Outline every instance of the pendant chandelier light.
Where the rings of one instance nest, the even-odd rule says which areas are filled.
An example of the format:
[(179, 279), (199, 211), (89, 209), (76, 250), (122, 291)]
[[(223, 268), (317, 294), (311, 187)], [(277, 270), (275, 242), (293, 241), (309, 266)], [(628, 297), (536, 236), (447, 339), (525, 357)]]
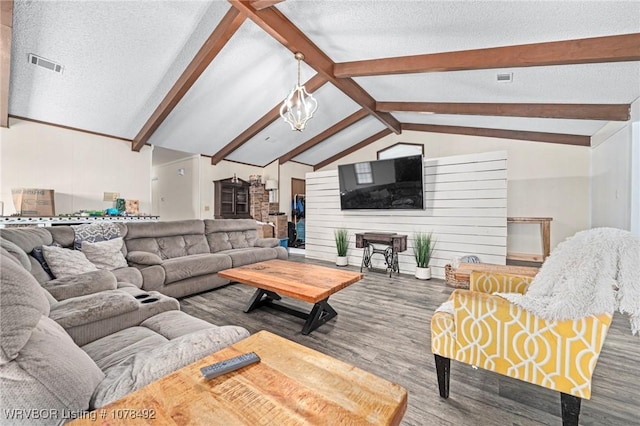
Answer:
[(280, 116), (291, 126), (292, 130), (301, 131), (305, 128), (307, 122), (313, 115), (317, 108), (317, 102), (313, 96), (306, 91), (305, 87), (300, 85), (300, 62), (305, 59), (303, 53), (296, 53), (295, 57), (298, 62), (297, 84), (285, 99), (280, 109)]

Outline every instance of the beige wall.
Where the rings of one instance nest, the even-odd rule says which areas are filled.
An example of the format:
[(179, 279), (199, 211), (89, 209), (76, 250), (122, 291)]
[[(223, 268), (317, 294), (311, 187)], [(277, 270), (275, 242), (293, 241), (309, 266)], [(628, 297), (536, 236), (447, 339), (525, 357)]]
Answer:
[(159, 215), (162, 220), (179, 220), (199, 218), (200, 201), (199, 194), (200, 167), (199, 154), (187, 158), (166, 163), (153, 168), (152, 187), (152, 198), (154, 214)]
[(129, 142), (120, 140), (23, 120), (10, 119), (9, 128), (0, 128), (0, 198), (4, 205), (4, 214), (9, 215), (15, 212), (10, 189), (21, 187), (55, 189), (56, 214), (72, 213), (81, 210), (102, 210), (114, 206), (114, 202), (103, 202), (103, 192), (118, 192), (121, 198), (140, 200), (140, 213), (151, 213), (151, 147), (145, 147), (139, 152), (133, 152)]
[[(519, 216), (536, 217), (552, 217), (551, 234), (551, 244), (552, 248), (563, 240), (579, 231), (590, 227), (589, 180), (589, 148), (546, 143), (491, 138), (406, 131), (399, 135), (390, 135), (321, 169), (326, 170), (336, 168), (338, 164), (343, 164), (376, 159), (377, 151), (396, 143), (403, 142), (424, 144), (425, 158), (429, 158), (503, 150), (507, 150), (508, 188), (508, 198), (507, 213), (509, 217)], [(539, 234), (539, 228), (535, 225), (508, 225), (508, 250), (512, 252), (537, 253), (541, 251), (541, 240)]]

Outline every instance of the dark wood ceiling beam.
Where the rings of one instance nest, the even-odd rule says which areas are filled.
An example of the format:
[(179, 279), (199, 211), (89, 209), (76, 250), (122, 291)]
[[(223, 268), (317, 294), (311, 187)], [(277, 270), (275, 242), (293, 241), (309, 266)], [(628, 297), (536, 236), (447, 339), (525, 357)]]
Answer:
[(356, 102), (370, 114), (375, 117), (387, 127), (396, 133), (400, 133), (400, 124), (391, 114), (375, 111), (375, 100), (352, 79), (337, 79), (333, 73), (335, 63), (323, 52), (303, 33), (281, 13), (275, 8), (269, 8), (257, 11), (248, 1), (234, 0), (229, 0), (231, 4), (293, 53), (302, 52), (305, 57), (304, 62), (313, 68), (346, 95)]
[(402, 123), (402, 131), (408, 130), (437, 133), (455, 134), (486, 137), (532, 141), (581, 146), (590, 146), (591, 141), (589, 136), (551, 133), (523, 131), (467, 127), (420, 124), (406, 123)]
[(640, 33), (582, 39), (509, 46), (461, 51), (347, 62), (335, 64), (334, 75), (339, 78), (396, 74), (488, 69), (581, 64), (632, 61), (640, 61)]
[(418, 102), (377, 102), (376, 107), (379, 111), (388, 112), (410, 112), (444, 114), (525, 117), (569, 119), (580, 119), (614, 121), (628, 121), (630, 117), (630, 104), (538, 104), (522, 103), (518, 104), (512, 103), (440, 103)]
[(367, 111), (363, 109), (361, 109), (327, 129), (311, 139), (285, 154), (279, 158), (279, 164), (283, 164), (334, 135), (348, 127), (363, 119), (369, 115)]
[(9, 101), (11, 52), (12, 34), (13, 4), (13, 0), (2, 0), (0, 3), (0, 127), (8, 127), (9, 123)]
[(136, 136), (132, 145), (132, 150), (138, 151), (146, 144), (149, 139), (184, 96), (243, 23), (246, 17), (238, 12), (233, 6), (225, 15), (182, 74)]
[[(246, 143), (249, 140), (280, 117), (280, 108), (282, 104), (280, 102), (262, 117), (211, 157), (211, 164), (216, 165), (226, 157)], [(327, 81), (325, 77), (319, 74), (317, 74), (309, 80), (304, 85), (308, 93), (312, 93), (324, 85)]]
[(284, 1), (285, 0), (253, 0), (251, 1), (251, 5), (254, 9), (258, 10), (261, 10), (275, 5)]
[(382, 138), (392, 133), (392, 131), (388, 129), (384, 129), (370, 137), (327, 159), (315, 165), (314, 166), (314, 171), (326, 166), (356, 151), (361, 149)]

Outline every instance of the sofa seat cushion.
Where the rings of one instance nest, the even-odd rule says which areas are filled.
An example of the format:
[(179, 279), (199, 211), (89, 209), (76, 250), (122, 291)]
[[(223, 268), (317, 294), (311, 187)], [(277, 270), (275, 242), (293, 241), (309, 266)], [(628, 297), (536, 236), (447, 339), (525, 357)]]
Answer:
[(117, 285), (117, 280), (113, 273), (105, 270), (98, 270), (81, 274), (64, 277), (42, 283), (42, 286), (58, 301), (103, 291), (116, 289)]
[(221, 270), (227, 269), (231, 267), (231, 261), (228, 256), (217, 254), (208, 254), (199, 254), (169, 259), (165, 260), (162, 265), (165, 271), (165, 284), (168, 284), (189, 278), (216, 273)]
[(241, 327), (233, 326), (223, 326), (205, 329), (187, 334), (169, 341), (162, 345), (135, 354), (123, 362), (105, 370), (106, 377), (95, 390), (91, 403), (93, 408), (102, 407), (123, 397), (183, 367), (237, 342), (249, 336), (247, 330)]
[(141, 325), (168, 339), (173, 339), (194, 332), (210, 328), (217, 328), (217, 326), (200, 319), (187, 315), (183, 312), (179, 311), (169, 311), (154, 316), (144, 321)]
[(142, 326), (136, 326), (124, 329), (82, 346), (82, 348), (94, 361), (103, 371), (120, 363), (139, 352), (151, 350), (167, 342), (169, 340), (150, 329)]
[(115, 317), (126, 313), (138, 310), (140, 303), (133, 296), (122, 290), (110, 290), (88, 295), (68, 299), (58, 303), (52, 307), (49, 316), (65, 328), (69, 328), (91, 323), (104, 319)]
[(253, 247), (249, 248), (246, 248), (227, 250), (222, 251), (218, 253), (228, 255), (231, 259), (233, 268), (259, 262), (278, 258), (278, 251), (274, 248), (264, 248)]
[[(51, 412), (57, 412), (60, 417), (64, 411), (78, 413), (89, 408), (90, 399), (96, 387), (102, 382), (105, 375), (86, 353), (77, 346), (59, 325), (49, 318), (41, 316), (27, 343), (21, 350), (16, 359), (0, 367), (0, 389), (2, 389), (2, 410), (27, 410)], [(45, 417), (38, 419), (30, 419), (21, 424), (37, 425), (58, 423), (62, 420)], [(4, 424), (16, 424), (12, 423), (0, 422)]]

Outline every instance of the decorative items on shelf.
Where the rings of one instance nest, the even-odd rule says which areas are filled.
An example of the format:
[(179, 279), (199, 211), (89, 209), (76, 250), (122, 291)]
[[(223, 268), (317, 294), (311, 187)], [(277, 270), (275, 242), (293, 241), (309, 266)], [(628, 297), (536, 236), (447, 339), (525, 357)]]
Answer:
[(413, 252), (417, 267), (416, 266), (415, 277), (419, 279), (426, 280), (431, 279), (431, 271), (429, 265), (436, 241), (431, 233), (418, 232), (414, 234), (414, 239)]
[(262, 176), (260, 175), (253, 174), (249, 176), (249, 182), (251, 186), (258, 186), (262, 184)]
[(337, 252), (336, 265), (339, 266), (348, 266), (348, 261), (347, 257), (348, 243), (349, 235), (347, 230), (343, 228), (338, 228), (334, 230), (334, 234), (336, 245)]

